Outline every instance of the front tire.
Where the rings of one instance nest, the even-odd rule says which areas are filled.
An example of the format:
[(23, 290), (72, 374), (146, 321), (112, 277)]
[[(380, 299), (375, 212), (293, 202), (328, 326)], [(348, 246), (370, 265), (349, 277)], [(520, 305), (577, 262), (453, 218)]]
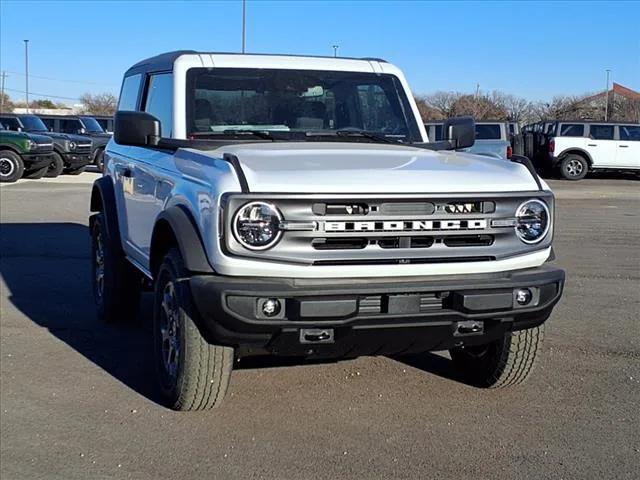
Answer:
[(117, 238), (112, 238), (106, 230), (106, 219), (103, 212), (94, 215), (92, 222), (91, 241), (92, 259), (92, 281), (98, 319), (107, 323), (120, 323), (133, 321), (137, 317), (142, 283), (140, 275), (126, 259)]
[(104, 172), (104, 149), (100, 149), (96, 154), (94, 161), (94, 164), (100, 172)]
[(179, 251), (175, 248), (168, 251), (158, 272), (155, 287), (154, 316), (154, 352), (157, 374), (163, 399), (167, 406), (175, 410), (184, 411), (206, 410), (220, 406), (226, 393), (232, 371), (234, 355), (233, 347), (209, 344), (198, 329), (201, 324), (198, 311), (193, 303), (188, 278), (189, 274), (185, 267)]
[(583, 156), (572, 154), (565, 156), (560, 163), (560, 173), (564, 179), (574, 181), (580, 180), (586, 177), (589, 167), (587, 160)]
[(450, 350), (451, 357), (455, 368), (467, 383), (482, 388), (502, 388), (523, 383), (530, 375), (533, 370), (542, 345), (544, 334), (544, 325), (531, 329), (505, 333), (502, 338), (485, 345), (465, 347), (458, 347)]
[(24, 164), (21, 157), (12, 151), (4, 150), (0, 152), (0, 182), (7, 183), (12, 183), (17, 181), (23, 176), (24, 170)]
[(52, 155), (52, 160), (44, 176), (48, 178), (54, 178), (58, 176), (63, 172), (64, 168), (64, 162), (60, 154), (53, 152)]

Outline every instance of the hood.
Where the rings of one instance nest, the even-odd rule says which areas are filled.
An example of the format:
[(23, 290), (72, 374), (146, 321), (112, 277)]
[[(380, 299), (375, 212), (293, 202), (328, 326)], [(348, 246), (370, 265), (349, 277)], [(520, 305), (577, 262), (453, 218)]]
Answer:
[(52, 142), (52, 137), (49, 135), (30, 133), (26, 135), (26, 136), (33, 141), (38, 144), (51, 144)]
[(538, 189), (537, 183), (525, 166), (510, 161), (460, 152), (432, 151), (413, 147), (366, 143), (292, 142), (288, 143), (259, 143), (231, 145), (203, 154), (219, 158), (225, 153), (232, 154), (238, 158), (251, 192), (278, 193), (465, 193), (524, 191), (533, 191)]

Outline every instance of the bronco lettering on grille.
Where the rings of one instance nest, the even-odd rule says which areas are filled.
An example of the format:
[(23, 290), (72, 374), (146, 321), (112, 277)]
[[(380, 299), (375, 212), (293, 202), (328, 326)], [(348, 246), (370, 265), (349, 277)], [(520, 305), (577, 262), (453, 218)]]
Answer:
[(481, 230), (487, 228), (487, 219), (470, 219), (468, 220), (430, 220), (408, 221), (379, 221), (343, 222), (324, 222), (321, 229), (326, 232), (374, 232), (397, 231), (427, 231), (450, 230)]

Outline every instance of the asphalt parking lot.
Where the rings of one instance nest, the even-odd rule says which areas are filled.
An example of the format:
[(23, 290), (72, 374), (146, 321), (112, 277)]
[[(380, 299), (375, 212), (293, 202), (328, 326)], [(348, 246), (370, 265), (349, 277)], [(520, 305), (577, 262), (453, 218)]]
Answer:
[(286, 365), (254, 361), (235, 370), (226, 404), (217, 412), (174, 413), (157, 404), (150, 359), (149, 306), (144, 307), (140, 324), (124, 327), (105, 326), (96, 321), (90, 289), (87, 221), (89, 188), (95, 174), (86, 173), (78, 177), (61, 177), (52, 181), (26, 181), (0, 187), (0, 476), (4, 479), (174, 478), (361, 479), (488, 478), (594, 478), (638, 479), (640, 471), (640, 181), (627, 178), (597, 178), (575, 183), (550, 181), (558, 199), (555, 253), (569, 275), (565, 295), (548, 324), (543, 357), (530, 383), (512, 390), (482, 391), (461, 384), (452, 377), (447, 358), (436, 355), (408, 359), (368, 358), (326, 364)]

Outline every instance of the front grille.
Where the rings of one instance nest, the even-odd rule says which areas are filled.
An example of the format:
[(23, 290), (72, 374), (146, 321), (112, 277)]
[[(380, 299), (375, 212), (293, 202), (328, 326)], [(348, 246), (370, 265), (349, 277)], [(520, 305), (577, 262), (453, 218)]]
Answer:
[(91, 144), (77, 144), (77, 146), (75, 150), (75, 153), (82, 154), (86, 154), (90, 153), (91, 149)]
[[(224, 227), (221, 240), (224, 250), (231, 255), (299, 264), (324, 266), (418, 264), (490, 261), (526, 253), (549, 246), (552, 236), (551, 230), (545, 239), (537, 245), (526, 245), (516, 236), (512, 221), (519, 206), (526, 200), (537, 198), (545, 201), (553, 213), (553, 195), (549, 192), (524, 192), (507, 194), (451, 195), (392, 195), (381, 198), (364, 195), (351, 196), (239, 194), (231, 194), (224, 198)], [(231, 225), (233, 214), (244, 204), (257, 200), (267, 201), (277, 206), (286, 224), (285, 230), (278, 243), (267, 250), (249, 251), (233, 237)]]
[(35, 150), (31, 150), (39, 153), (46, 152), (51, 152), (53, 148), (53, 144), (52, 143), (49, 143), (45, 144), (36, 144), (36, 146)]

